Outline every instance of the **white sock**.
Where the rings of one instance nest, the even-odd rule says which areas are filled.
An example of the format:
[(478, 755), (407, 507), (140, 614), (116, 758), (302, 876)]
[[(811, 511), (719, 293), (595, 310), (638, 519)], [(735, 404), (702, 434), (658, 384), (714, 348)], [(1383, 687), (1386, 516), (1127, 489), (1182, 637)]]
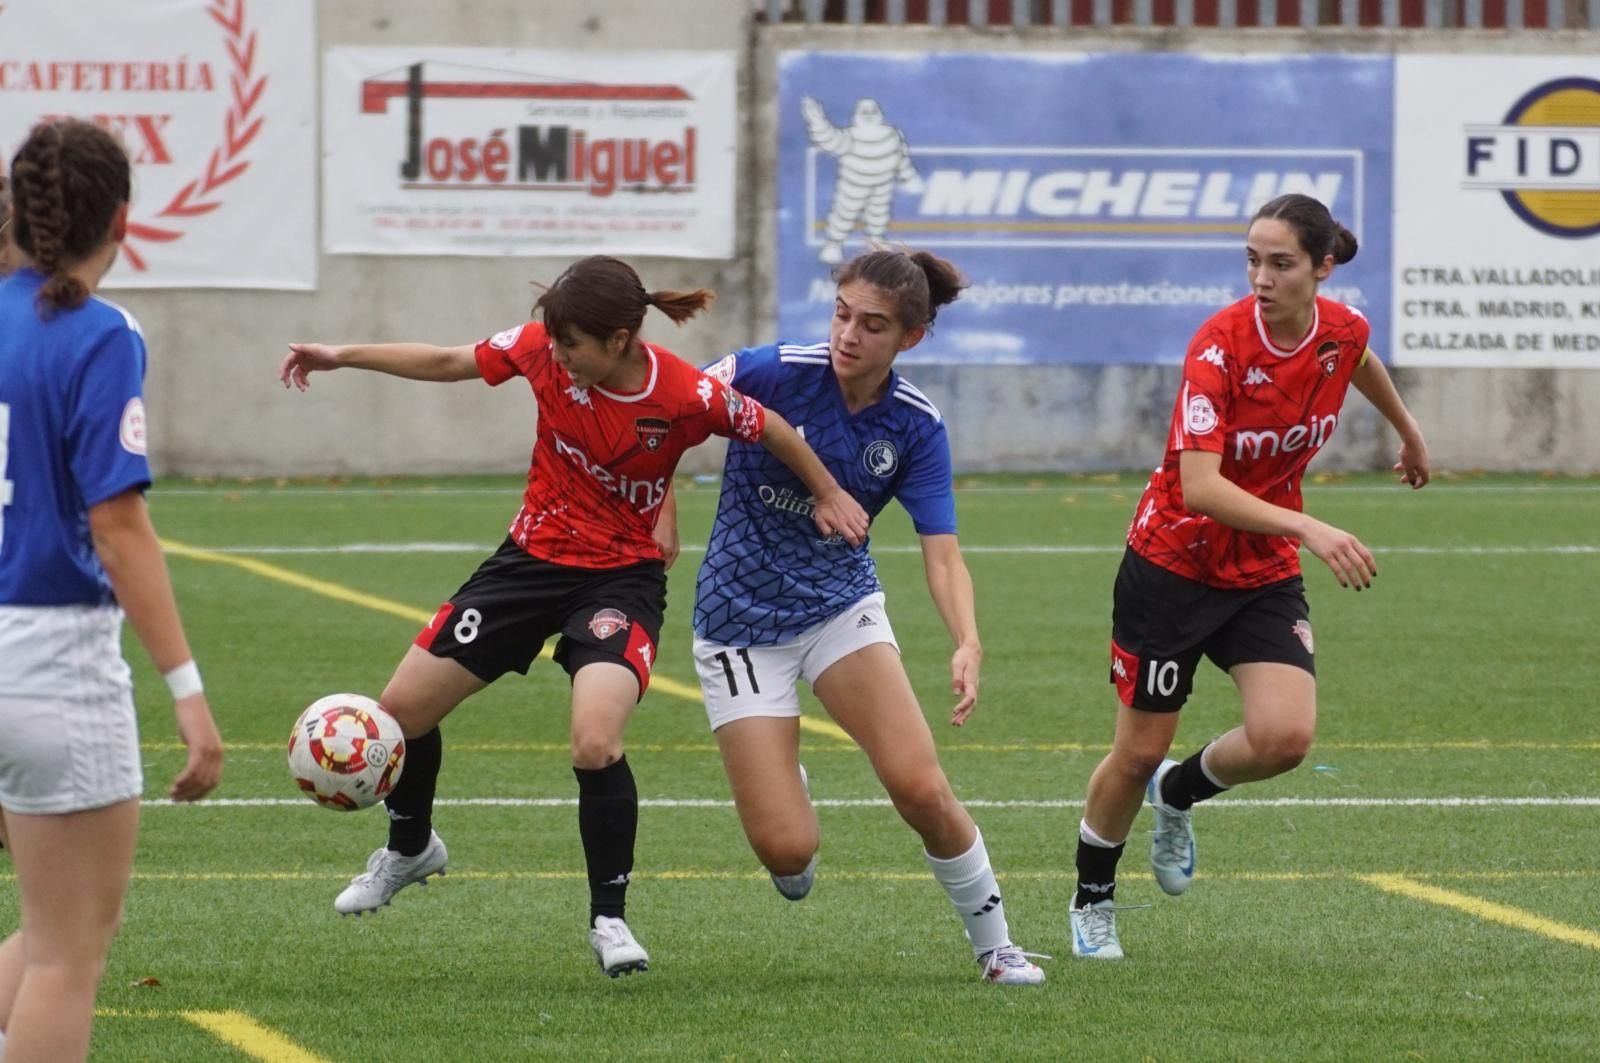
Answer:
[(965, 853), (954, 858), (940, 859), (925, 852), (924, 856), (935, 878), (946, 891), (964, 924), (976, 955), (980, 956), (1001, 946), (1010, 944), (1009, 930), (997, 881), (991, 866), (982, 836), (979, 831), (971, 848)]

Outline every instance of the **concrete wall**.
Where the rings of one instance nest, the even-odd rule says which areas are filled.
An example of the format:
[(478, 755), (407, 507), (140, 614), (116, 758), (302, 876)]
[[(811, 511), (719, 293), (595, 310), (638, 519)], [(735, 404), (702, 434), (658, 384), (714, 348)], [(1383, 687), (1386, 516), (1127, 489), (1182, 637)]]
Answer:
[[(532, 442), (532, 401), (525, 388), (417, 384), (351, 372), (316, 379), (309, 395), (281, 391), (273, 375), (288, 339), (471, 341), (521, 319), (532, 300), (530, 280), (551, 280), (568, 260), (322, 256), (317, 293), (181, 291), (118, 294), (144, 323), (154, 353), (148, 385), (153, 459), (163, 473), (261, 475), (522, 471)], [(1385, 51), (1600, 53), (1600, 34), (1445, 31), (1434, 34), (1291, 30), (1257, 31), (1112, 30), (1064, 35), (1050, 30), (752, 25), (745, 0), (450, 0), (323, 0), (318, 9), (318, 51), (337, 45), (434, 44), (620, 50), (639, 47), (738, 50), (747, 57), (740, 93), (748, 114), (741, 135), (738, 258), (723, 262), (637, 258), (647, 287), (713, 286), (721, 295), (711, 315), (678, 330), (656, 314), (646, 318), (645, 334), (696, 361), (773, 337), (773, 212), (774, 56), (783, 49), (945, 50)], [(1158, 459), (1178, 379), (1175, 367), (918, 367), (910, 376), (945, 411), (958, 465), (963, 471), (1144, 468)], [(1397, 381), (1425, 429), (1440, 468), (1600, 471), (1600, 412), (1600, 370), (1450, 370), (1397, 371)], [(1321, 468), (1386, 468), (1395, 445), (1385, 424), (1354, 394), (1334, 442), (1318, 460)], [(719, 467), (720, 449), (710, 444), (685, 459), (689, 472)]]
[[(316, 377), (308, 394), (284, 391), (274, 377), (287, 340), (472, 342), (525, 319), (535, 296), (530, 281), (550, 282), (573, 257), (535, 258), (320, 256), (317, 291), (310, 293), (180, 290), (109, 293), (139, 317), (153, 353), (147, 384), (152, 460), (160, 474), (277, 475), (525, 471), (533, 439), (533, 401), (528, 389), (513, 382), (493, 390), (478, 383), (422, 384), (351, 371)], [(575, 50), (698, 49), (749, 51), (748, 5), (737, 0), (608, 0), (604, 4), (551, 0), (322, 0), (318, 5), (318, 55), (330, 47), (422, 45), (556, 47)], [(735, 261), (632, 258), (648, 288), (712, 287), (720, 296), (711, 313), (679, 329), (654, 311), (647, 315), (644, 334), (685, 355), (710, 358), (744, 342), (750, 325), (749, 256), (744, 245)]]

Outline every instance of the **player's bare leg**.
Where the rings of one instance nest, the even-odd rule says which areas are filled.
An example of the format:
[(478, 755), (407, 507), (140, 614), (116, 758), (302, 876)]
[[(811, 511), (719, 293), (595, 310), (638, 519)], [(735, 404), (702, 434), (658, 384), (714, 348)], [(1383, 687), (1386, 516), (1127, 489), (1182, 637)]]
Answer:
[(1271, 778), (1290, 771), (1302, 762), (1314, 738), (1316, 719), (1316, 689), (1314, 676), (1302, 668), (1282, 663), (1260, 662), (1235, 665), (1230, 673), (1243, 699), (1243, 724), (1213, 741), (1207, 753), (1206, 765), (1223, 785), (1230, 786)]
[(386, 846), (371, 853), (367, 866), (335, 899), (335, 909), (342, 915), (359, 915), (390, 904), (395, 894), (410, 884), (426, 884), (428, 877), (445, 873), (449, 852), (432, 827), (432, 809), (442, 757), (442, 737), (437, 724), (462, 701), (487, 685), (455, 660), (438, 657), (414, 645), (409, 648), (378, 701), (400, 723), (407, 747), (400, 780), (384, 802), (389, 815), (389, 837)]
[(1120, 959), (1123, 954), (1115, 923), (1115, 871), (1150, 781), (1169, 750), (1178, 725), (1178, 714), (1150, 712), (1119, 704), (1112, 748), (1096, 768), (1089, 783), (1076, 853), (1077, 883), (1070, 914), (1074, 955), (1085, 958)]
[(928, 864), (962, 919), (986, 979), (1003, 984), (1040, 984), (1045, 976), (1011, 940), (1000, 892), (981, 834), (953, 792), (938, 760), (933, 738), (893, 644), (875, 643), (854, 651), (829, 666), (812, 686), (830, 716), (863, 748), (901, 817), (922, 837)]
[(131, 872), (139, 814), (139, 801), (129, 800), (96, 810), (59, 815), (24, 815), (5, 813), (24, 920), (25, 963), (6, 1024), (6, 1061), (73, 1061), (87, 1057), (95, 999), (109, 948), (121, 921), (123, 901)]
[(819, 824), (798, 763), (799, 739), (799, 717), (747, 717), (724, 724), (715, 733), (740, 820), (753, 851), (772, 875), (780, 891), (791, 900), (801, 900), (809, 891), (820, 840)]
[(640, 694), (639, 681), (631, 669), (623, 664), (606, 661), (585, 664), (573, 675), (572, 696), (571, 749), (579, 790), (579, 823), (590, 887), (589, 941), (602, 971), (610, 977), (648, 970), (648, 954), (625, 923), (626, 892), (632, 870), (638, 817), (638, 800), (634, 778), (623, 751), (623, 734)]

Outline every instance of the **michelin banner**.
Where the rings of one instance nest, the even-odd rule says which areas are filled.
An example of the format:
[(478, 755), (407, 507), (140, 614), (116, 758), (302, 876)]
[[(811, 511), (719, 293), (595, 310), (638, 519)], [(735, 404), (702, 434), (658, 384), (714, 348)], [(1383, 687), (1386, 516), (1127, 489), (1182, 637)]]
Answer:
[(333, 253), (501, 255), (650, 254), (697, 258), (733, 257), (736, 103), (734, 54), (719, 52), (564, 52), (469, 48), (335, 48), (326, 53), (324, 72), (324, 241)]
[(1397, 58), (1396, 252), (1394, 264), (1394, 362), (1409, 366), (1600, 367), (1600, 62), (1593, 57), (1407, 55)]
[(810, 341), (826, 336), (834, 299), (829, 267), (878, 241), (930, 249), (960, 265), (974, 286), (939, 315), (935, 336), (905, 355), (908, 361), (978, 364), (1179, 363), (1195, 330), (1212, 312), (1247, 294), (1243, 245), (1248, 218), (1262, 202), (1289, 191), (1315, 195), (1358, 235), (1364, 249), (1322, 291), (1367, 313), (1378, 337), (1389, 335), (1393, 59), (1385, 56), (1200, 56), (1167, 54), (1035, 55), (788, 52), (779, 57), (779, 329), (785, 340)]

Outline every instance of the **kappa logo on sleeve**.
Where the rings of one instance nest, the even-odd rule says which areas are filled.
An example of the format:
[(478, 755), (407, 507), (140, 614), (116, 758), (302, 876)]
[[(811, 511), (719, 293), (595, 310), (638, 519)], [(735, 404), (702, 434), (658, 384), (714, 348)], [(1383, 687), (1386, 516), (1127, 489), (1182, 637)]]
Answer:
[(145, 410), (141, 397), (136, 396), (129, 399), (122, 412), (119, 427), (119, 442), (127, 452), (140, 456), (146, 456), (147, 452), (146, 421)]

